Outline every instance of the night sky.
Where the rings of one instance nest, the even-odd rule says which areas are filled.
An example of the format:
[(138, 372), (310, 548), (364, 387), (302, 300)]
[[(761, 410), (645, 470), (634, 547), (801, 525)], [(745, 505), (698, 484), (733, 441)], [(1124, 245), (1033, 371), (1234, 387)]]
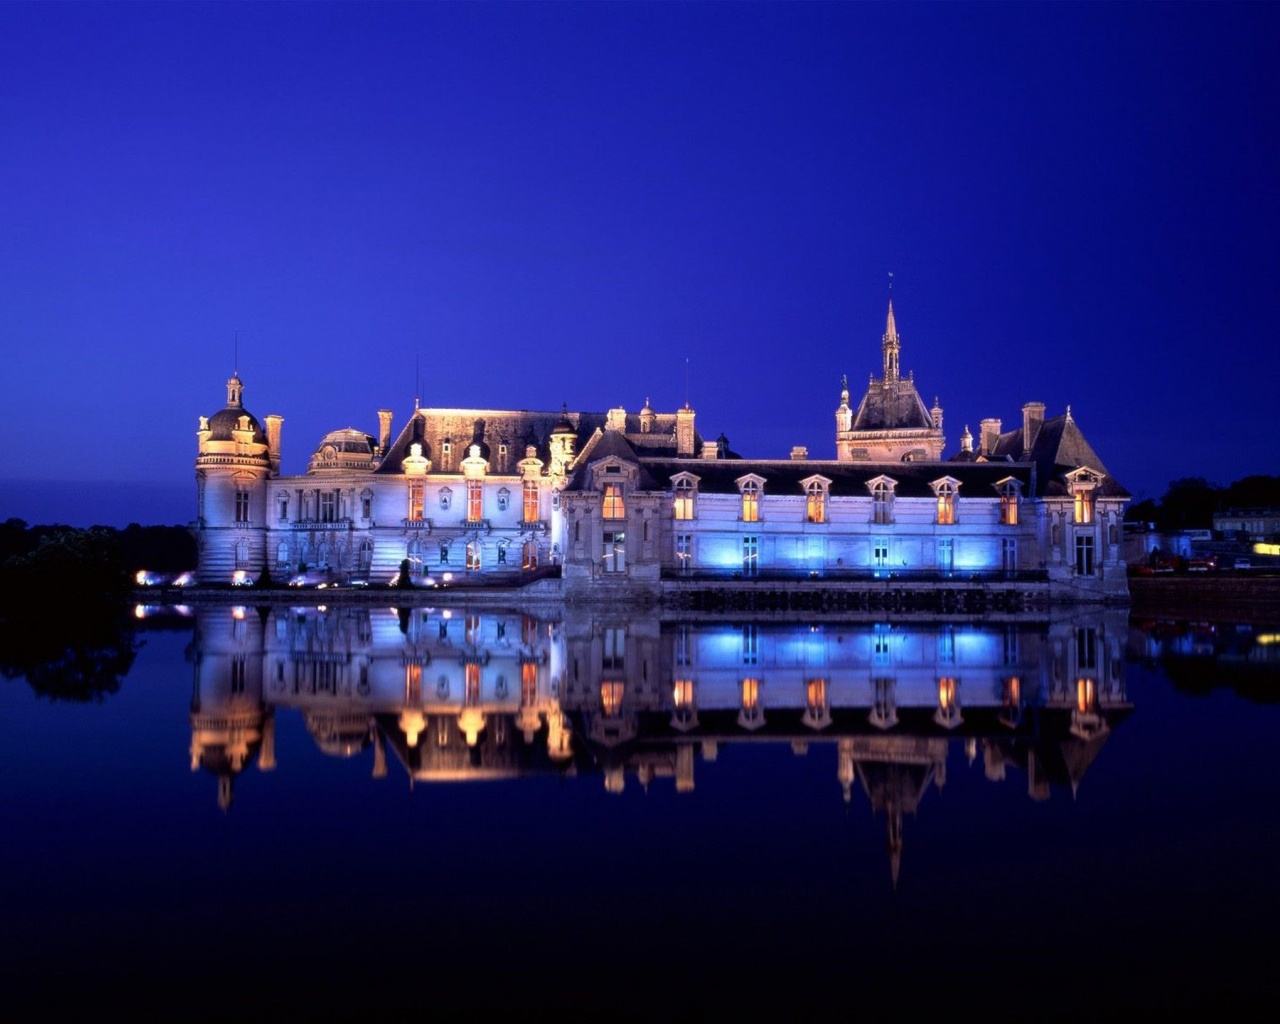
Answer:
[(323, 432), (348, 425), (377, 434), (377, 409), (392, 408), (397, 431), (415, 406), (603, 410), (694, 406), (700, 430), (749, 457), (834, 456), (834, 414), (844, 373), (856, 401), (879, 363), (890, 272), (905, 370), (928, 403), (940, 398), (950, 456), (984, 416), (1018, 426), (1024, 401), (1071, 411), (1110, 471), (1136, 497), (1159, 497), (1171, 479), (1201, 475), (1220, 485), (1253, 473), (1280, 473), (1274, 394), (1280, 375), (1276, 296), (1280, 291), (1280, 4), (481, 3), (0, 3), (0, 332), (6, 371), (0, 516), (76, 525), (185, 522), (194, 517), (197, 420), (225, 404), (225, 380), (237, 365), (254, 415), (282, 414), (285, 473), (301, 472)]

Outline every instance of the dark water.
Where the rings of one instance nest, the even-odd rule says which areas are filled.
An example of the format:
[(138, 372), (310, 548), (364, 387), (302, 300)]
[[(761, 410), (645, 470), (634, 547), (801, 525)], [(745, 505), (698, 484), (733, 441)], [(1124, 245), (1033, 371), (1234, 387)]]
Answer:
[(1124, 1011), (1238, 1012), (1269, 994), (1277, 965), (1280, 829), (1280, 629), (1223, 624), (1131, 626), (1124, 611), (993, 621), (681, 621), (625, 611), (226, 607), (139, 619), (136, 657), (114, 689), (86, 672), (61, 687), (56, 666), (1, 682), (2, 974), (15, 1019), (96, 1019), (108, 1013), (151, 1017), (452, 1015), (468, 1009), (525, 1018), (674, 1017), (768, 1010), (771, 1017), (930, 1011), (999, 1019), (1090, 1017)]

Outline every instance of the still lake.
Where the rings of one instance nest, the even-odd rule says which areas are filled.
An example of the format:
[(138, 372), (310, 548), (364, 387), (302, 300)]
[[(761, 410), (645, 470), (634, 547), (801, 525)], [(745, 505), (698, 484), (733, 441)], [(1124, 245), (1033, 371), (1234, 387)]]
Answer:
[(138, 608), (132, 661), (113, 684), (61, 686), (56, 665), (0, 681), (5, 740), (0, 749), (0, 936), (9, 1019), (96, 1019), (113, 1011), (158, 1018), (277, 1014), (330, 1018), (467, 1009), (535, 1017), (665, 1017), (767, 1009), (788, 1017), (929, 1009), (1000, 1019), (1091, 1016), (1123, 1010), (1245, 1012), (1272, 991), (1280, 948), (1280, 625), (1131, 621), (1126, 610), (1076, 610), (986, 620), (686, 619), (629, 609), (214, 605)]

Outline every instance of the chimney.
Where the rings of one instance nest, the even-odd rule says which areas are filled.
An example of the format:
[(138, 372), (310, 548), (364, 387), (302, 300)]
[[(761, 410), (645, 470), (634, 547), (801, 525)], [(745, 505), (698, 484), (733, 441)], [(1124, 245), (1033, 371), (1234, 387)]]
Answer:
[(272, 475), (279, 475), (281, 457), (281, 429), (284, 417), (274, 414), (266, 416), (266, 429), (270, 470)]
[(1040, 402), (1029, 402), (1023, 405), (1023, 457), (1028, 456), (1033, 448), (1044, 419), (1045, 404)]
[(626, 426), (626, 415), (625, 408), (620, 407), (611, 409), (607, 412), (606, 429), (612, 431), (625, 432)]
[(807, 446), (792, 446), (790, 457), (792, 461), (805, 461), (808, 457)]
[(687, 404), (681, 409), (677, 410), (676, 438), (677, 452), (679, 456), (693, 457), (694, 453), (695, 437), (695, 412)]
[(391, 410), (382, 409), (378, 411), (379, 429), (379, 451), (384, 454), (389, 450), (391, 435), (392, 418), (393, 414)]
[(1001, 431), (1001, 420), (997, 418), (986, 418), (980, 422), (980, 443), (979, 454), (983, 456), (990, 456), (994, 448)]
[(712, 460), (719, 458), (720, 450), (720, 446), (718, 441), (703, 441), (701, 458)]

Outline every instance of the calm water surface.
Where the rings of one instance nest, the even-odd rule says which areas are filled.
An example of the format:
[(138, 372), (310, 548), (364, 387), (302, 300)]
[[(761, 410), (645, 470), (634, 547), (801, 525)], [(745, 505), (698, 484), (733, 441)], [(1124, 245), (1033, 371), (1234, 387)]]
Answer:
[(1131, 625), (1123, 610), (988, 621), (685, 621), (625, 610), (226, 607), (139, 618), (136, 654), (116, 687), (44, 666), (0, 683), (3, 980), (20, 1019), (93, 1019), (112, 1009), (155, 1017), (297, 1014), (332, 1018), (473, 1008), (529, 1016), (673, 1016), (763, 1008), (791, 1016), (927, 1008), (1006, 1020), (1173, 1008), (1219, 1014), (1269, 995), (1277, 966), (1280, 832), (1280, 628), (1223, 623)]

